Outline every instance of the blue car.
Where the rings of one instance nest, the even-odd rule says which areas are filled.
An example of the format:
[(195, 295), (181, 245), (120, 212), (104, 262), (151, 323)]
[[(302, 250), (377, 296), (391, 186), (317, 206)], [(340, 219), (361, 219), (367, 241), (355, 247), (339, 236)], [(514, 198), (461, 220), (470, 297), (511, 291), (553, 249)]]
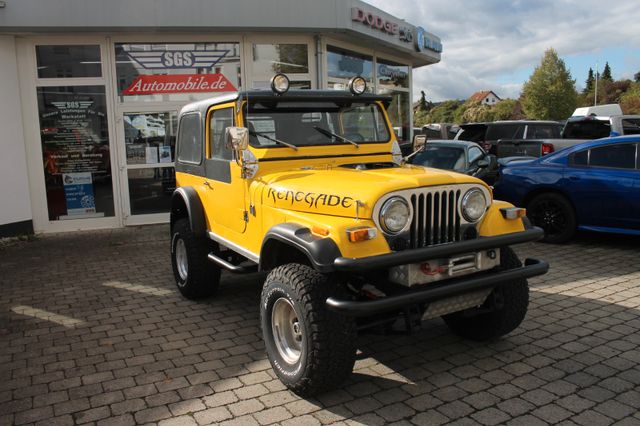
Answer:
[(495, 198), (508, 201), (518, 206), (527, 207), (527, 215), (533, 224), (545, 230), (545, 241), (553, 243), (565, 242), (571, 238), (577, 229), (593, 231), (640, 235), (640, 135), (599, 139), (576, 145), (534, 160), (513, 161), (505, 164), (500, 171), (500, 176), (494, 187)]

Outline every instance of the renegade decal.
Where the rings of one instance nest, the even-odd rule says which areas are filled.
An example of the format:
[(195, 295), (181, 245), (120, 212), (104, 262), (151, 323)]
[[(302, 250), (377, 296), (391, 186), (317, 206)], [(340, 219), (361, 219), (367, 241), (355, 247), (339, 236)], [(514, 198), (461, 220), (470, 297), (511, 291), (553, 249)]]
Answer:
[(344, 208), (349, 208), (353, 205), (354, 199), (350, 197), (343, 197), (332, 194), (318, 194), (311, 192), (307, 193), (300, 191), (284, 190), (280, 190), (269, 188), (268, 197), (272, 199), (275, 204), (277, 200), (290, 201), (291, 206), (295, 202), (299, 203), (303, 202), (312, 208), (317, 208), (319, 205), (332, 207), (337, 206), (341, 206)]

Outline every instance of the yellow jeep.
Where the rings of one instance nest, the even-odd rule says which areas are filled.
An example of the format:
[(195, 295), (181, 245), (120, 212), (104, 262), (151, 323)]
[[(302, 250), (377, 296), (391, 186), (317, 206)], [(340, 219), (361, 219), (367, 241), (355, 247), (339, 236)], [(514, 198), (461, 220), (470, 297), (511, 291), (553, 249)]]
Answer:
[(528, 277), (547, 273), (548, 263), (528, 258), (523, 266), (509, 246), (540, 239), (542, 230), (529, 226), (523, 210), (493, 199), (491, 189), (479, 179), (460, 174), (405, 164), (385, 110), (392, 98), (367, 93), (364, 79), (353, 78), (348, 91), (288, 91), (288, 78), (279, 74), (272, 79), (272, 90), (240, 92), (189, 104), (180, 112), (175, 166), (177, 185), (171, 205), (171, 253), (173, 270), (179, 291), (187, 298), (210, 297), (218, 287), (223, 269), (235, 273), (268, 271), (261, 295), (260, 316), (267, 355), (279, 379), (300, 395), (312, 395), (336, 386), (351, 373), (355, 361), (357, 333), (368, 328), (405, 325), (410, 332), (421, 320), (440, 316), (454, 332), (467, 338), (482, 340), (501, 336), (514, 330), (523, 320), (528, 306)]

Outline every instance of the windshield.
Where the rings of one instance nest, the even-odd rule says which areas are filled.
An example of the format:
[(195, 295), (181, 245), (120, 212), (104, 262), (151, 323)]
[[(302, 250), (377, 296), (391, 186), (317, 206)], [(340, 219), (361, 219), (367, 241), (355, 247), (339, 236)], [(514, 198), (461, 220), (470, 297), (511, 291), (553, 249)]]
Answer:
[(465, 155), (464, 148), (437, 146), (430, 146), (427, 144), (422, 152), (416, 154), (412, 162), (414, 164), (423, 166), (443, 169), (460, 171), (465, 169)]
[(348, 105), (339, 105), (332, 102), (281, 102), (276, 104), (250, 103), (246, 121), (250, 136), (249, 141), (252, 147), (263, 148), (284, 147), (292, 145), (297, 148), (306, 146), (329, 145), (357, 145), (361, 143), (389, 142), (390, 134), (385, 122), (383, 114), (378, 105), (373, 103), (352, 103)]

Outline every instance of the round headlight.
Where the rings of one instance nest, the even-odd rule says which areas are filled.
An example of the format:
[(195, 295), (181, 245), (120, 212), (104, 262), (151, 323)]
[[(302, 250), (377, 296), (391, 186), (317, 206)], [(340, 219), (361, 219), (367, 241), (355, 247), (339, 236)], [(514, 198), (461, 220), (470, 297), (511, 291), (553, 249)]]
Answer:
[(410, 208), (406, 201), (400, 197), (391, 197), (383, 205), (380, 211), (380, 219), (379, 217), (380, 224), (384, 231), (389, 234), (396, 234), (403, 230), (407, 224), (410, 218)]
[(349, 89), (353, 95), (359, 95), (363, 94), (366, 90), (366, 82), (364, 78), (359, 76), (358, 76), (351, 78), (348, 84)]
[(282, 94), (288, 91), (290, 83), (289, 78), (284, 74), (277, 74), (272, 77), (271, 82), (271, 87), (274, 92), (278, 94)]
[(462, 199), (461, 210), (463, 217), (470, 222), (475, 222), (479, 220), (485, 212), (487, 205), (486, 199), (484, 193), (479, 189), (475, 188), (466, 192)]

